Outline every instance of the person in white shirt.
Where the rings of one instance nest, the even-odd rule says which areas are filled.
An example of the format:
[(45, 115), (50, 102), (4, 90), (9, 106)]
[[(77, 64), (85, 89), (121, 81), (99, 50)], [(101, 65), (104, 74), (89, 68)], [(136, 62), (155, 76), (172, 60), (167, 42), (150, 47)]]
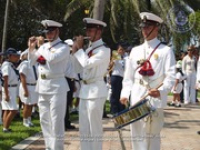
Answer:
[(193, 55), (193, 51), (197, 48), (193, 46), (189, 46), (187, 50), (188, 52), (188, 54), (183, 58), (182, 63), (182, 70), (183, 72), (186, 76), (187, 77), (185, 81), (184, 82), (184, 104), (188, 104), (190, 103), (195, 104), (196, 102), (196, 68), (197, 60), (195, 56)]
[(104, 105), (107, 95), (107, 88), (104, 79), (105, 74), (106, 74), (110, 59), (110, 48), (106, 47), (101, 37), (103, 32), (103, 28), (106, 27), (106, 23), (102, 21), (90, 18), (84, 18), (83, 20), (86, 25), (86, 35), (91, 42), (91, 46), (85, 51), (83, 49), (83, 36), (78, 36), (74, 42), (72, 49), (72, 53), (74, 57), (74, 62), (76, 73), (82, 73), (81, 87), (79, 97), (80, 97), (79, 112), (79, 126), (81, 145), (80, 150), (102, 150), (102, 138), (103, 134), (102, 121), (103, 109)]
[(183, 73), (181, 68), (182, 68), (180, 64), (177, 62), (176, 67), (176, 72), (177, 70), (176, 75), (176, 80), (175, 84), (172, 89), (171, 91), (173, 94), (173, 99), (171, 103), (169, 103), (169, 106), (181, 107), (180, 100), (180, 94), (183, 89), (183, 86), (182, 81), (186, 79), (186, 78)]
[(144, 43), (132, 49), (130, 55), (129, 59), (127, 62), (123, 82), (123, 86), (120, 99), (123, 104), (126, 104), (129, 99), (130, 94), (131, 96), (130, 101), (130, 105), (133, 106), (137, 103), (147, 94), (148, 94), (147, 100), (155, 110), (147, 118), (143, 118), (137, 121), (133, 122), (130, 126), (131, 126), (132, 150), (160, 150), (160, 133), (164, 123), (164, 118), (163, 109), (167, 103), (167, 95), (170, 91), (175, 82), (175, 59), (174, 54), (171, 48), (161, 43), (161, 41), (157, 39), (159, 29), (159, 25), (164, 21), (159, 17), (153, 13), (145, 12), (141, 12), (140, 15), (142, 21), (140, 25), (144, 39), (145, 39)]
[(37, 69), (38, 65), (35, 65), (31, 66), (29, 61), (27, 60), (28, 58), (28, 50), (25, 50), (25, 51), (21, 53), (21, 57), (20, 58), (22, 61), (18, 67), (17, 69), (19, 70), (20, 78), (19, 94), (19, 96), (23, 104), (23, 125), (26, 127), (32, 127), (33, 125), (32, 120), (31, 122), (32, 107), (37, 104), (38, 100), (38, 93), (35, 92), (36, 82), (37, 82), (38, 74)]
[(126, 48), (124, 43), (120, 43), (118, 46), (117, 50), (117, 54), (119, 58), (120, 59), (115, 59), (111, 61), (112, 67), (111, 75), (110, 79), (111, 89), (111, 95), (110, 99), (111, 109), (111, 113), (114, 114), (118, 113), (124, 110), (125, 108), (125, 106), (124, 105), (120, 103), (120, 95), (122, 87), (122, 82), (124, 74), (125, 64), (127, 62), (125, 62), (128, 57), (128, 54), (125, 52)]
[(63, 26), (61, 23), (51, 20), (44, 20), (40, 23), (46, 28), (43, 31), (48, 42), (44, 43), (37, 51), (36, 48), (37, 40), (34, 36), (29, 38), (29, 59), (32, 65), (39, 62), (38, 71), (39, 76), (36, 87), (36, 90), (39, 94), (39, 98), (38, 102), (40, 117), (40, 122), (43, 134), (45, 141), (45, 148), (48, 150), (64, 150), (64, 135), (65, 131), (64, 124), (64, 120), (66, 108), (66, 102), (67, 92), (69, 91), (69, 87), (67, 82), (65, 78), (65, 73), (69, 62), (70, 54), (70, 50), (68, 45), (62, 41), (59, 37), (60, 32), (59, 28)]
[(18, 87), (19, 77), (18, 73), (14, 65), (14, 63), (16, 63), (19, 61), (20, 55), (14, 48), (10, 48), (6, 51), (5, 55), (6, 55), (8, 59), (4, 61), (1, 67), (2, 77), (3, 77), (2, 96), (2, 110), (4, 111), (3, 116), (3, 132), (7, 133), (12, 131), (9, 128), (14, 117), (17, 113), (18, 108), (16, 100), (17, 98), (17, 91)]

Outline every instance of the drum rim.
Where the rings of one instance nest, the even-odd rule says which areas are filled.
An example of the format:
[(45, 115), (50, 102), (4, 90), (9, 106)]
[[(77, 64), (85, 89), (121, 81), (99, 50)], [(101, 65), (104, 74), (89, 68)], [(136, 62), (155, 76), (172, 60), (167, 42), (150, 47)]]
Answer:
[(114, 118), (124, 113), (125, 112), (126, 112), (139, 106), (147, 102), (149, 100), (147, 99), (143, 99), (145, 100), (141, 100), (138, 104), (137, 102), (136, 105), (132, 106), (131, 107), (124, 110), (115, 114), (114, 114), (113, 118)]
[(131, 121), (122, 125), (116, 126), (115, 127), (116, 129), (120, 129), (125, 126), (135, 122), (149, 115), (151, 112), (147, 113), (143, 115), (138, 118)]

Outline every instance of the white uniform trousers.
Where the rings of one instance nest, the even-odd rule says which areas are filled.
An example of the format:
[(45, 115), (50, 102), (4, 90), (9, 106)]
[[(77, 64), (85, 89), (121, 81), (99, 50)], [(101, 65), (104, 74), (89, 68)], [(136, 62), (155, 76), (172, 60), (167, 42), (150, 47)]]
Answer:
[(84, 99), (80, 99), (79, 112), (79, 126), (81, 145), (81, 150), (102, 150), (102, 142), (103, 132), (102, 121), (103, 109), (106, 98), (106, 97), (104, 98), (100, 98), (89, 100)]
[(160, 133), (164, 123), (164, 120), (163, 109), (157, 109), (157, 110), (147, 117), (145, 117), (145, 118), (135, 122), (130, 125), (131, 127), (131, 136), (132, 146), (132, 150), (160, 150), (160, 142), (161, 140)]
[(51, 95), (41, 94), (39, 96), (39, 100), (38, 104), (40, 113), (40, 122), (43, 134), (45, 141), (45, 145), (46, 149), (53, 150), (64, 150), (64, 135), (65, 131), (64, 124), (64, 120), (66, 109), (66, 101), (67, 93), (65, 92), (56, 94)]
[(188, 102), (195, 103), (196, 101), (196, 91), (195, 87), (196, 83), (196, 72), (188, 72), (186, 73), (187, 77), (184, 83), (184, 103), (190, 103)]

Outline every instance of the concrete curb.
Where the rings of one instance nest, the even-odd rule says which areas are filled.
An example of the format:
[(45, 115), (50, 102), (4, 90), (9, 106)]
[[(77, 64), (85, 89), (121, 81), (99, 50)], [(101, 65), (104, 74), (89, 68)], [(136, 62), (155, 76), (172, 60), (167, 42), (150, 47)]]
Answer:
[(32, 136), (27, 138), (14, 146), (9, 150), (22, 150), (26, 148), (32, 143), (35, 141), (36, 141), (42, 137), (42, 132), (40, 132), (36, 133), (36, 134)]

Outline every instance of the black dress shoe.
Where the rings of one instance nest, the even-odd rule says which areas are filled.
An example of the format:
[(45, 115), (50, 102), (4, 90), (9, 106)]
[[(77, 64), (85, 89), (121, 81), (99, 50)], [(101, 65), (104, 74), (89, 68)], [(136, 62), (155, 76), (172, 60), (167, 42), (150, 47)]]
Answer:
[(39, 117), (39, 112), (36, 111), (32, 113), (31, 116), (31, 117), (35, 118)]
[(103, 114), (103, 118), (110, 118), (106, 115), (108, 114)]
[(75, 129), (75, 126), (71, 125), (69, 125), (64, 128), (66, 129), (71, 129), (69, 130)]
[(10, 129), (3, 129), (3, 132), (6, 133), (11, 133), (13, 131)]
[(200, 135), (200, 131), (198, 131), (197, 134)]

